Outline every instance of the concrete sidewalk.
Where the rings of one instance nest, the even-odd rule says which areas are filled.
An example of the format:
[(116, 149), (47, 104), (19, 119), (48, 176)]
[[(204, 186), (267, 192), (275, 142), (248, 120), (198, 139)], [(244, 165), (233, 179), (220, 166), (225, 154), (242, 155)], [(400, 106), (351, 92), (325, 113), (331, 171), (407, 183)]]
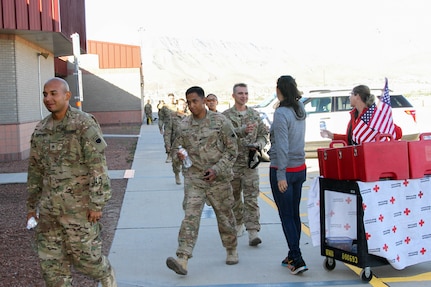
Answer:
[[(337, 261), (334, 271), (326, 271), (323, 267), (324, 258), (320, 254), (320, 246), (314, 247), (309, 236), (307, 206), (308, 192), (313, 179), (318, 175), (318, 166), (317, 159), (307, 159), (307, 180), (304, 185), (301, 207), (301, 216), (303, 224), (303, 235), (301, 239), (301, 249), (309, 270), (301, 275), (291, 275), (287, 268), (280, 266), (288, 251), (269, 184), (268, 163), (262, 163), (259, 167), (261, 195), (259, 199), (262, 229), (260, 233), (263, 243), (257, 247), (249, 247), (247, 233), (238, 239), (239, 264), (230, 266), (225, 264), (226, 253), (219, 236), (215, 216), (211, 207), (206, 206), (202, 216), (199, 237), (192, 257), (189, 261), (187, 276), (179, 276), (165, 266), (166, 257), (175, 256), (179, 227), (184, 214), (182, 208), (183, 186), (175, 184), (171, 164), (166, 163), (162, 137), (159, 132), (157, 125), (142, 125), (131, 170), (108, 171), (112, 179), (135, 176), (129, 179), (122, 206), (120, 217), (111, 248), (109, 258), (116, 271), (118, 287), (147, 286), (323, 286), (431, 286), (431, 269), (428, 263), (418, 264), (399, 271), (388, 265), (371, 268), (375, 277), (368, 283), (363, 282), (358, 275), (362, 269)], [(26, 173), (0, 174), (0, 183), (26, 183)]]
[[(179, 227), (184, 214), (182, 208), (183, 186), (175, 184), (171, 164), (166, 163), (162, 137), (159, 133), (157, 125), (142, 125), (132, 167), (135, 171), (134, 178), (129, 179), (117, 228), (109, 256), (116, 272), (119, 287), (143, 286), (349, 286), (364, 285), (358, 274), (361, 269), (338, 262), (336, 268), (329, 272), (323, 268), (324, 257), (320, 256), (320, 247), (313, 247), (308, 233), (307, 195), (313, 178), (318, 175), (318, 164), (316, 159), (308, 160), (308, 179), (304, 186), (301, 213), (305, 232), (301, 240), (303, 256), (310, 270), (301, 275), (291, 275), (287, 268), (280, 266), (288, 251), (270, 188), (268, 172), (268, 163), (263, 163), (259, 166), (261, 195), (259, 199), (262, 228), (260, 233), (263, 243), (257, 247), (249, 247), (247, 233), (238, 239), (239, 264), (231, 266), (225, 264), (226, 253), (221, 243), (217, 228), (217, 223), (212, 209), (206, 205), (203, 213), (199, 235), (193, 256), (189, 261), (187, 276), (179, 276), (165, 266), (166, 257), (175, 256)], [(401, 271), (396, 271), (396, 276), (414, 276), (429, 271), (429, 267), (424, 263)], [(395, 271), (390, 265), (372, 268), (373, 273), (381, 277), (393, 278)], [(369, 284), (376, 286), (386, 286), (381, 279), (374, 278)], [(411, 286), (411, 282), (406, 284), (396, 279), (389, 286)], [(415, 282), (414, 286), (424, 286), (419, 282)]]

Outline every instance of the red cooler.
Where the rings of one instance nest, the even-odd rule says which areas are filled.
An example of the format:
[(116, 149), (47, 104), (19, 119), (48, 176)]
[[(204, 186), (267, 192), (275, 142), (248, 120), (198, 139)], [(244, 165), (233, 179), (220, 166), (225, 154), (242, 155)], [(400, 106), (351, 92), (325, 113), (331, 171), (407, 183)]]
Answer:
[[(409, 166), (407, 142), (394, 140), (392, 136), (387, 134), (379, 134), (377, 137), (375, 142), (367, 142), (354, 147), (355, 151), (355, 165), (359, 181), (365, 181), (363, 182), (377, 181), (381, 179), (391, 179), (400, 180), (409, 178)], [(384, 137), (389, 140), (383, 141), (379, 140)]]
[(409, 167), (410, 169), (410, 178), (414, 179), (415, 178), (421, 178), (427, 175), (431, 175), (431, 133), (420, 134), (418, 141), (409, 141), (408, 144)]
[(339, 180), (340, 178), (338, 162), (338, 147), (334, 147), (334, 145), (341, 145), (344, 147), (348, 144), (342, 140), (334, 140), (329, 143), (329, 148), (321, 148), (317, 150), (318, 156), (320, 175), (326, 178)]
[(356, 155), (356, 151), (355, 146), (344, 146), (346, 147), (342, 147), (338, 148), (338, 159), (339, 179), (342, 180), (358, 180), (359, 176), (357, 170), (357, 166), (355, 165)]

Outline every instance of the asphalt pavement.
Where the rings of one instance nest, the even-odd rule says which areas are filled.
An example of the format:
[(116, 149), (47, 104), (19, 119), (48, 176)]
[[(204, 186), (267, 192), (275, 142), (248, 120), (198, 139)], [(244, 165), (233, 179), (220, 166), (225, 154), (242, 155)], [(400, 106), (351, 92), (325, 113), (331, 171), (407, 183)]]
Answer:
[[(313, 246), (308, 225), (307, 202), (309, 190), (314, 178), (318, 175), (318, 159), (307, 159), (307, 180), (303, 187), (303, 198), (301, 204), (301, 216), (303, 224), (303, 232), (300, 245), (309, 270), (301, 275), (292, 275), (287, 268), (280, 264), (287, 254), (288, 250), (271, 192), (268, 173), (269, 169), (268, 163), (260, 163), (259, 168), (261, 193), (259, 199), (262, 226), (260, 234), (263, 243), (255, 247), (249, 247), (247, 233), (238, 238), (239, 263), (235, 265), (225, 265), (226, 253), (221, 242), (214, 213), (211, 207), (205, 206), (202, 216), (198, 240), (188, 266), (188, 275), (184, 276), (178, 275), (166, 267), (166, 257), (175, 256), (179, 228), (184, 214), (182, 208), (183, 186), (175, 183), (171, 163), (166, 163), (162, 137), (156, 124), (151, 125), (142, 125), (136, 149), (131, 171), (109, 171), (112, 178), (129, 177), (118, 224), (110, 251), (109, 258), (115, 269), (119, 287), (162, 286), (199, 286), (203, 287), (222, 286), (230, 287), (235, 286), (358, 286), (431, 286), (431, 268), (428, 263), (418, 264), (399, 271), (387, 265), (372, 268), (374, 276), (370, 282), (364, 282), (360, 277), (361, 268), (337, 261), (334, 270), (329, 271), (324, 268), (325, 257), (321, 256), (320, 246)], [(0, 184), (12, 182), (26, 182), (26, 173), (18, 174), (0, 174)]]
[(134, 177), (129, 179), (117, 228), (110, 252), (109, 258), (116, 271), (119, 287), (144, 286), (321, 286), (355, 286), (359, 285), (390, 286), (431, 286), (431, 276), (429, 264), (419, 264), (399, 271), (387, 265), (372, 268), (374, 276), (370, 282), (363, 282), (359, 275), (363, 269), (337, 261), (335, 269), (329, 272), (323, 267), (325, 257), (320, 255), (320, 246), (313, 246), (309, 235), (307, 207), (307, 195), (314, 178), (318, 175), (318, 159), (307, 159), (307, 179), (303, 188), (303, 199), (301, 205), (301, 216), (303, 223), (303, 232), (301, 240), (301, 249), (309, 270), (301, 275), (292, 275), (281, 263), (288, 251), (275, 204), (272, 197), (268, 175), (269, 167), (268, 163), (261, 163), (259, 167), (261, 193), (259, 199), (262, 229), (259, 234), (263, 242), (257, 247), (249, 247), (246, 232), (238, 241), (239, 264), (235, 265), (225, 265), (226, 253), (219, 236), (215, 216), (211, 207), (205, 206), (202, 216), (198, 240), (188, 266), (188, 275), (184, 276), (178, 275), (166, 267), (166, 257), (175, 256), (179, 228), (184, 214), (182, 208), (183, 186), (175, 184), (171, 163), (165, 163), (166, 156), (164, 152), (163, 141), (156, 124), (142, 126), (132, 166)]

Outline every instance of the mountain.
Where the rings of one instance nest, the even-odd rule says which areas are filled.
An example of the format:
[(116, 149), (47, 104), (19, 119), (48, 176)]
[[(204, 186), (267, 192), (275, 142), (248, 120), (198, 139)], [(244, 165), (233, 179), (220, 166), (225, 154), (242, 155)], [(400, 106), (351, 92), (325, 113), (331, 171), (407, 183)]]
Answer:
[(371, 55), (357, 55), (349, 54), (348, 50), (342, 53), (335, 52), (331, 55), (320, 50), (318, 45), (313, 49), (303, 49), (308, 52), (301, 53), (300, 45), (289, 47), (280, 47), (257, 45), (251, 42), (247, 43), (217, 40), (190, 39), (167, 37), (159, 37), (143, 43), (143, 64), (145, 88), (145, 95), (151, 98), (164, 98), (170, 91), (179, 96), (183, 96), (186, 89), (194, 85), (202, 86), (206, 93), (215, 93), (219, 98), (230, 100), (233, 85), (238, 82), (248, 83), (250, 96), (258, 99), (274, 93), (277, 78), (282, 75), (289, 74), (295, 77), (300, 88), (305, 89), (309, 87), (336, 87), (351, 88), (358, 84), (365, 84), (371, 87), (383, 87), (384, 77), (388, 77), (391, 88), (413, 91), (424, 90), (430, 91), (431, 83), (429, 76), (431, 72), (431, 52), (415, 53), (401, 53), (390, 57)]

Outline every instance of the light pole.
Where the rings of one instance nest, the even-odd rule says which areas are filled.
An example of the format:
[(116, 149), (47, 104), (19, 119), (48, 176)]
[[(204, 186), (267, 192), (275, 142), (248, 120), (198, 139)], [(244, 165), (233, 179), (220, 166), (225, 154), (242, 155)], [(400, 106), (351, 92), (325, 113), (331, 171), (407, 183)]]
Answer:
[(39, 52), (38, 54), (37, 52), (38, 62), (38, 72), (39, 90), (39, 99), (40, 115), (42, 120), (44, 118), (43, 113), (43, 108), (42, 101), (43, 103), (42, 92), (41, 73), (41, 69), (40, 56), (44, 57), (46, 59), (48, 58), (49, 54), (44, 52)]
[(75, 68), (74, 73), (76, 84), (76, 91), (75, 95), (76, 105), (80, 111), (81, 109), (82, 111), (83, 94), (82, 89), (82, 74), (80, 69), (79, 68), (80, 45), (80, 38), (78, 33), (75, 33), (70, 36), (72, 39), (73, 48), (74, 62), (74, 66)]

